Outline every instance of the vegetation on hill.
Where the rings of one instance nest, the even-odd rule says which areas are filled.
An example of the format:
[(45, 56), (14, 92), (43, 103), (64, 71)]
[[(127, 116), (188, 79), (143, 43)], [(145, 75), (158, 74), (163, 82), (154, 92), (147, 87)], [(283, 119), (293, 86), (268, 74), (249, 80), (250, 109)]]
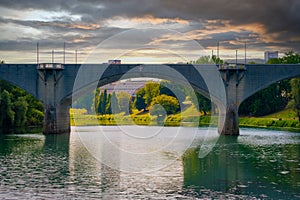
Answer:
[(44, 117), (44, 109), (42, 103), (34, 98), (34, 97), (27, 93), (23, 90), (8, 83), (4, 81), (0, 81), (0, 128), (5, 131), (9, 131), (10, 129), (23, 127), (36, 126), (42, 126)]
[[(281, 111), (289, 104), (291, 104), (298, 118), (298, 121), (300, 121), (300, 78), (292, 78), (294, 79), (284, 80), (280, 81), (253, 95), (246, 100), (240, 105), (239, 114), (243, 116), (262, 116)], [(281, 58), (273, 58), (269, 60), (267, 64), (300, 64), (300, 55), (293, 52), (288, 52)]]

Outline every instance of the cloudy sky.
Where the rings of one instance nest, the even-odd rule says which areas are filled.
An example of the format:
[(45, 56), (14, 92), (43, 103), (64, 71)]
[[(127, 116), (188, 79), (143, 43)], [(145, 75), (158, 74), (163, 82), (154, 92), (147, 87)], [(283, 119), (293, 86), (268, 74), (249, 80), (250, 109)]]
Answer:
[(276, 50), (282, 53), (291, 50), (300, 52), (300, 0), (294, 0), (164, 0), (105, 0), (99, 1), (87, 0), (83, 1), (69, 0), (53, 0), (49, 1), (33, 0), (0, 0), (0, 7), (0, 39), (0, 59), (10, 63), (36, 63), (36, 45), (39, 41), (40, 53), (40, 62), (51, 62), (53, 49), (55, 62), (63, 62), (63, 44), (66, 43), (66, 63), (75, 63), (75, 49), (78, 53), (78, 62), (102, 62), (106, 60), (119, 58), (126, 62), (177, 62), (195, 59), (206, 52), (209, 56), (213, 49), (215, 54), (218, 41), (220, 41), (220, 56), (224, 59), (234, 58), (236, 48), (241, 59), (244, 54), (244, 44), (247, 43), (247, 55), (251, 58), (263, 58), (263, 51)]

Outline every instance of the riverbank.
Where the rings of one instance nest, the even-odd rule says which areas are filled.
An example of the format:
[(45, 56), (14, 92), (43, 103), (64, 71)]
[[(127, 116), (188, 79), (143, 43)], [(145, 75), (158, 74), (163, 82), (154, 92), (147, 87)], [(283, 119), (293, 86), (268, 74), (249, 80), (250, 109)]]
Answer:
[(239, 125), (242, 127), (247, 127), (264, 128), (277, 129), (291, 131), (296, 132), (300, 132), (300, 125), (299, 121), (295, 118), (295, 112), (290, 109), (286, 109), (277, 113), (276, 113), (261, 117), (239, 117)]
[[(83, 126), (104, 125), (108, 126), (119, 125), (146, 125), (155, 126), (164, 124), (164, 126), (217, 126), (218, 122), (218, 118), (209, 116), (200, 116), (191, 115), (191, 110), (187, 110), (180, 114), (170, 115), (165, 118), (164, 121), (157, 119), (157, 116), (152, 116), (148, 113), (126, 115), (123, 113), (111, 115), (99, 115), (87, 114), (85, 110), (81, 109), (71, 109), (71, 126)], [(262, 117), (239, 117), (239, 126), (242, 127), (262, 128), (277, 129), (291, 131), (296, 132), (300, 132), (300, 123), (294, 117), (293, 110), (285, 110), (278, 113)]]

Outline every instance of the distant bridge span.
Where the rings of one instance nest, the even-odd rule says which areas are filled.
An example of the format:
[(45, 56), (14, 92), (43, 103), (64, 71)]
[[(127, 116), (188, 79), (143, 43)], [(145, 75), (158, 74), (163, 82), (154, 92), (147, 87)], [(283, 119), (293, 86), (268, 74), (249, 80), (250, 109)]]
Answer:
[(73, 98), (81, 94), (81, 90), (85, 90), (86, 87), (94, 87), (103, 85), (117, 81), (121, 78), (146, 77), (150, 77), (163, 79), (186, 83), (186, 81), (195, 89), (199, 91), (206, 96), (211, 97), (221, 109), (221, 107), (225, 108), (220, 113), (225, 121), (224, 127), (219, 127), (219, 133), (227, 135), (239, 135), (238, 120), (238, 109), (241, 103), (247, 98), (253, 94), (265, 88), (271, 84), (284, 79), (300, 76), (300, 64), (296, 65), (247, 65), (240, 67), (233, 68), (223, 67), (219, 69), (216, 65), (203, 65), (171, 64), (163, 65), (141, 64), (89, 64), (85, 65), (73, 64), (49, 64), (45, 65), (29, 64), (0, 64), (0, 79), (8, 82), (23, 89), (35, 97), (43, 102), (45, 109), (45, 124), (44, 133), (61, 133), (70, 131), (70, 123), (69, 110)]

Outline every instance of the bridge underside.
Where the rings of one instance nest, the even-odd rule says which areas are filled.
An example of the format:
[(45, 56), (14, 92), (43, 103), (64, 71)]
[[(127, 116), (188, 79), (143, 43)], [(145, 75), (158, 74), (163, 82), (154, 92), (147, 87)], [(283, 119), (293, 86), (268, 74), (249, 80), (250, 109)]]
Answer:
[[(238, 108), (242, 101), (251, 95), (273, 83), (283, 79), (295, 77), (300, 75), (300, 65), (246, 65), (244, 70), (222, 69), (218, 70), (217, 65), (186, 65), (182, 64), (176, 65), (139, 65), (141, 64), (121, 65), (94, 64), (86, 65), (59, 65), (61, 68), (52, 68), (47, 66), (42, 69), (38, 68), (38, 65), (8, 64), (0, 65), (0, 79), (5, 80), (25, 90), (43, 102), (45, 109), (45, 126), (44, 133), (61, 133), (70, 131), (70, 121), (69, 110), (71, 103), (71, 98), (77, 95), (73, 93), (77, 88), (82, 89), (88, 85), (92, 85), (96, 88), (98, 84), (114, 82), (122, 78), (130, 77), (132, 75), (136, 77), (146, 77), (152, 74), (152, 77), (186, 82), (187, 80), (192, 86), (213, 99), (219, 109), (220, 114), (219, 123), (219, 133), (226, 135), (239, 135), (238, 120)], [(163, 71), (162, 66), (168, 66)]]

